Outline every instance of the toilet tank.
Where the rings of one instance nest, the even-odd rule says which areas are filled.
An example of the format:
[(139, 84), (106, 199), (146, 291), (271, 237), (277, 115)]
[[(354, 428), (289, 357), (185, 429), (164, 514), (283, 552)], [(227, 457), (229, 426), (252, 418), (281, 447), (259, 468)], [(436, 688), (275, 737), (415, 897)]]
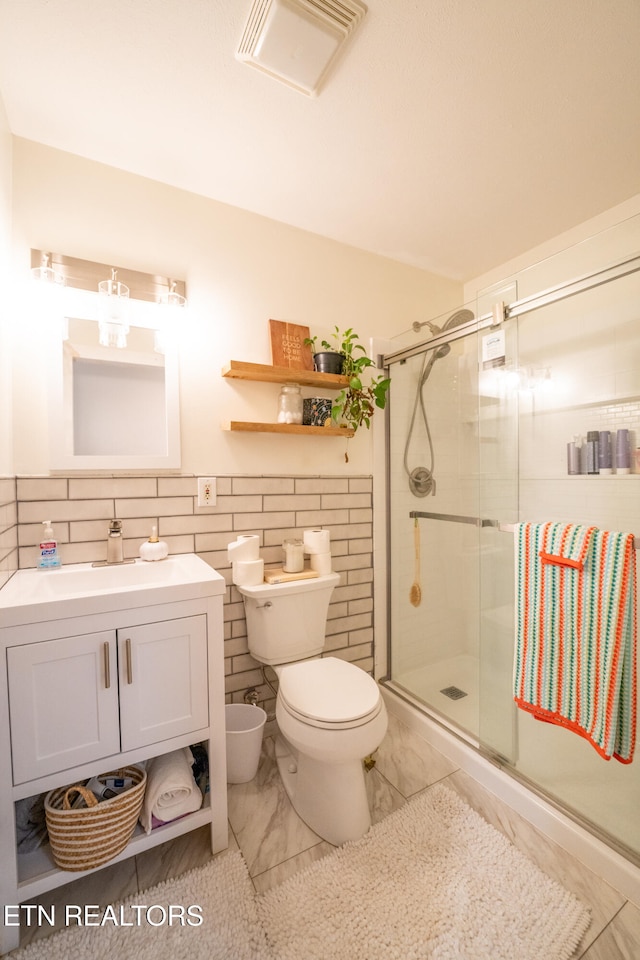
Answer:
[(264, 583), (256, 586), (237, 586), (238, 591), (243, 595), (247, 625), (249, 651), (255, 659), (265, 664), (278, 665), (319, 655), (324, 647), (328, 607), (333, 590), (340, 580), (339, 574), (333, 573), (320, 577), (277, 584)]

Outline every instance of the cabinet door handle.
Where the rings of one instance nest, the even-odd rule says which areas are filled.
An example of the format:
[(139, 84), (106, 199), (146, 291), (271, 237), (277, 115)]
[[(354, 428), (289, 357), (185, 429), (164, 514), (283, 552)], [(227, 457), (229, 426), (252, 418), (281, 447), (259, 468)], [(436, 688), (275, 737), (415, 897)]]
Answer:
[(110, 683), (110, 647), (109, 642), (105, 641), (103, 645), (104, 664), (105, 684), (105, 689), (109, 689), (111, 684)]
[(131, 645), (131, 641), (128, 637), (125, 641), (126, 662), (127, 672), (127, 684), (133, 684), (132, 668)]

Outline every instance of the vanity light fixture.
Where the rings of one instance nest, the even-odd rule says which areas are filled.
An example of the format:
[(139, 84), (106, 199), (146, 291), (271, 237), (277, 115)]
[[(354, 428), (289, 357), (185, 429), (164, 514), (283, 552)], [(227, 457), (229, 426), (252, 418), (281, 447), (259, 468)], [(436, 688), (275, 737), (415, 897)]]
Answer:
[[(60, 292), (61, 300), (57, 307), (60, 316), (98, 321), (100, 345), (125, 348), (130, 328), (142, 328), (172, 332), (179, 327), (182, 319), (177, 312), (187, 307), (185, 281), (172, 279), (162, 275), (140, 272), (129, 268), (80, 259), (57, 253), (45, 253), (36, 249), (31, 249), (31, 274), (38, 279), (56, 281), (31, 285), (47, 292), (54, 288)], [(50, 303), (45, 304), (42, 295), (37, 304), (38, 313), (49, 316)]]
[(50, 318), (51, 322), (60, 324), (63, 341), (68, 339), (68, 321), (64, 314), (64, 307), (62, 301), (62, 293), (65, 283), (65, 279), (62, 273), (54, 269), (51, 265), (51, 255), (47, 252), (40, 252), (40, 265), (32, 267), (30, 272), (32, 281), (32, 291), (35, 302), (35, 308), (38, 313)]
[(112, 267), (111, 279), (101, 281), (98, 285), (99, 301), (99, 313), (98, 324), (100, 345), (110, 347), (125, 348), (127, 344), (127, 336), (129, 332), (129, 326), (127, 318), (127, 308), (130, 290), (127, 285), (117, 280), (117, 271)]
[(173, 280), (169, 280), (170, 289), (166, 296), (166, 304), (172, 308), (183, 308), (187, 305), (187, 301), (185, 297), (178, 293), (176, 289), (177, 285), (177, 281)]
[(52, 268), (50, 263), (51, 255), (46, 252), (41, 252), (41, 258), (40, 265), (31, 269), (31, 276), (33, 280), (40, 282), (53, 284), (64, 285), (64, 276), (59, 272)]
[(169, 340), (176, 333), (182, 318), (179, 313), (187, 307), (186, 297), (177, 292), (177, 281), (169, 280), (169, 289), (162, 301), (164, 317), (162, 323), (154, 331), (154, 351), (160, 354), (165, 354)]

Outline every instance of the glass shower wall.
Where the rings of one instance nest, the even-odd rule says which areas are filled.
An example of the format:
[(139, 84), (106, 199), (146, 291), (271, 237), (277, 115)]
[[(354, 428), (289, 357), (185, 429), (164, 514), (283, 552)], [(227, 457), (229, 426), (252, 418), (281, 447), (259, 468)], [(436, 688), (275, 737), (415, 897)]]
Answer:
[[(616, 430), (627, 429), (633, 449), (640, 443), (640, 273), (636, 272), (517, 318), (521, 380), (519, 388), (519, 468), (520, 518), (524, 520), (575, 522), (640, 535), (640, 473), (568, 476), (567, 471), (567, 443), (576, 436), (585, 439), (588, 431), (609, 431), (615, 442)], [(637, 814), (637, 799), (640, 795), (640, 757), (628, 765), (603, 760), (586, 740), (560, 727), (534, 720), (529, 714), (517, 710), (517, 772), (561, 804), (593, 824), (618, 843), (640, 855), (640, 821)]]
[[(451, 342), (448, 350), (430, 348), (390, 365), (393, 389), (389, 407), (389, 521), (391, 564), (391, 674), (396, 684), (445, 718), (477, 737), (479, 720), (479, 648), (478, 637), (479, 585), (478, 471), (477, 414), (477, 338), (476, 334)], [(412, 489), (411, 476), (432, 485), (426, 496)], [(419, 583), (421, 598), (417, 606), (411, 602), (413, 583)], [(442, 327), (448, 318), (439, 318), (437, 325)], [(411, 513), (428, 514), (412, 518)]]
[[(419, 344), (410, 356), (411, 334), (401, 335), (403, 354), (388, 363), (392, 380), (388, 424), (390, 584), (390, 686), (502, 762), (507, 770), (633, 859), (640, 860), (640, 820), (636, 813), (640, 790), (640, 746), (633, 764), (604, 761), (587, 741), (567, 729), (539, 721), (514, 706), (512, 688), (514, 641), (514, 538), (504, 527), (519, 521), (556, 521), (588, 524), (640, 535), (640, 465), (635, 466), (633, 454), (640, 443), (640, 216), (517, 275), (518, 299), (510, 303), (510, 318), (498, 328), (486, 328), (447, 343), (448, 351)], [(595, 431), (629, 430), (632, 473), (567, 475), (567, 443)], [(410, 489), (409, 474), (421, 466), (435, 479), (435, 490), (422, 497)], [(504, 355), (488, 357), (486, 336), (504, 333)], [(420, 570), (416, 571), (413, 512), (419, 516)], [(420, 576), (421, 604), (411, 603), (411, 585)], [(474, 305), (476, 316), (486, 314), (489, 291)], [(565, 285), (560, 297), (550, 287)], [(447, 317), (434, 320), (439, 328), (446, 324)]]
[[(480, 698), (478, 738), (482, 746), (512, 764), (517, 758), (516, 725), (512, 691), (514, 619), (513, 588), (513, 537), (503, 532), (499, 526), (517, 522), (519, 496), (518, 427), (520, 370), (517, 322), (505, 322), (499, 328), (480, 333), (480, 353), (478, 365), (477, 441), (479, 446), (479, 514), (490, 524), (480, 528), (479, 563), (480, 603), (479, 616), (479, 660)], [(503, 351), (496, 361), (484, 359), (491, 341), (497, 333), (503, 338)]]

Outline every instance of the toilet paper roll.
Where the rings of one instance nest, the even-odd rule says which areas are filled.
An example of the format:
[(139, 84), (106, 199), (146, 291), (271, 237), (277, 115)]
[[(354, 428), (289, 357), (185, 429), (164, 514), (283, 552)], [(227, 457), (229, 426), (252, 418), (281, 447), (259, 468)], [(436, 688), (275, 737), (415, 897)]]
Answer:
[(330, 531), (325, 529), (312, 529), (305, 530), (303, 536), (305, 553), (310, 555), (319, 554), (325, 554), (330, 552)]
[(241, 535), (234, 541), (228, 544), (227, 552), (229, 562), (242, 561), (253, 561), (259, 559), (259, 539), (258, 535)]
[(332, 560), (330, 552), (310, 554), (310, 568), (315, 571), (321, 576), (329, 575), (332, 571)]
[(260, 585), (264, 580), (264, 562), (261, 558), (257, 560), (248, 560), (234, 561), (232, 564), (232, 577), (233, 583), (239, 586), (253, 586)]

